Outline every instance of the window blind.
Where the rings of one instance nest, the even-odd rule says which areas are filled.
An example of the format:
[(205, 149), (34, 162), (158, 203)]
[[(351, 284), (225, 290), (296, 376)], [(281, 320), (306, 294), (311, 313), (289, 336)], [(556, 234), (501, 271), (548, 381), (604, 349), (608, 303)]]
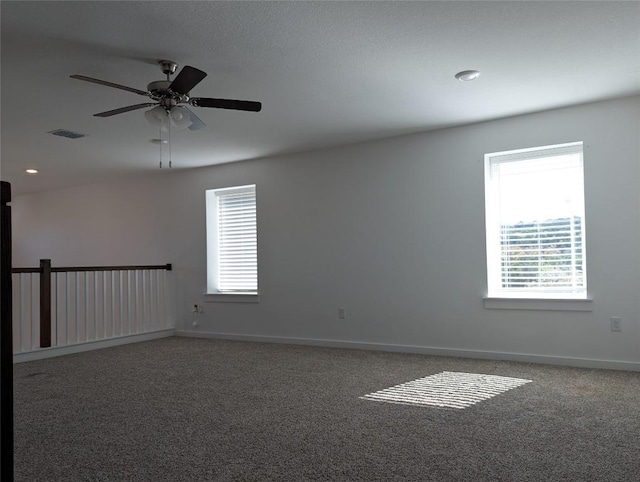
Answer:
[(238, 189), (224, 190), (217, 192), (218, 235), (218, 291), (223, 292), (257, 292), (257, 242), (255, 185)]
[(488, 179), (486, 184), (487, 206), (487, 256), (489, 283), (489, 296), (544, 296), (565, 295), (572, 297), (586, 297), (586, 269), (584, 253), (584, 193), (582, 143), (517, 152), (488, 155)]

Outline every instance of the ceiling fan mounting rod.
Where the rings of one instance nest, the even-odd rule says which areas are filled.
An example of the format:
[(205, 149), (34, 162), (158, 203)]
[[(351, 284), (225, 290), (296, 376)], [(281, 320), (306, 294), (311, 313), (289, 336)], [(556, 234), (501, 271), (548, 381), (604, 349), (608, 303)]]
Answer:
[(158, 63), (162, 71), (167, 77), (167, 81), (171, 80), (170, 79), (170, 75), (174, 74), (177, 68), (178, 64), (175, 62), (168, 60), (158, 60), (157, 64)]

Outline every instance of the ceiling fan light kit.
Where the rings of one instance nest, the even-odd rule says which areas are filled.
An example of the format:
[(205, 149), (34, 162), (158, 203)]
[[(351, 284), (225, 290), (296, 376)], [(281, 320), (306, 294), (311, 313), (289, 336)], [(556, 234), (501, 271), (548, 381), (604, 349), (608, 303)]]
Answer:
[(162, 128), (166, 123), (166, 119), (167, 115), (165, 110), (162, 106), (158, 105), (149, 110), (145, 111), (144, 115), (146, 119), (151, 125), (155, 127)]
[(192, 125), (191, 117), (188, 110), (183, 106), (173, 106), (169, 112), (169, 116), (173, 125), (178, 129), (184, 129)]

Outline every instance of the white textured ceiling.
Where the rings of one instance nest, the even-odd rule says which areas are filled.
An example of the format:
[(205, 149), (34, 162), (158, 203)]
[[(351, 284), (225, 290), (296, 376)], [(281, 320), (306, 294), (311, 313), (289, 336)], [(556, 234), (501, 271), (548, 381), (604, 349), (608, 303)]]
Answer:
[[(18, 194), (136, 175), (158, 170), (159, 150), (148, 141), (159, 133), (145, 121), (142, 110), (107, 118), (95, 118), (92, 114), (145, 101), (134, 94), (68, 78), (70, 74), (81, 74), (145, 90), (148, 82), (164, 78), (154, 61), (166, 58), (207, 71), (208, 77), (193, 89), (192, 96), (244, 99), (263, 102), (262, 113), (192, 108), (208, 126), (205, 130), (172, 132), (172, 158), (174, 169), (216, 164), (368, 140), (640, 93), (640, 2), (456, 2), (311, 2), (151, 2), (147, 1), (79, 2), (1, 2), (1, 175)], [(475, 82), (461, 83), (452, 76), (463, 69), (480, 69), (483, 75)], [(89, 135), (79, 141), (55, 137), (46, 133), (60, 127)], [(41, 170), (37, 176), (27, 176), (23, 169), (34, 166)]]

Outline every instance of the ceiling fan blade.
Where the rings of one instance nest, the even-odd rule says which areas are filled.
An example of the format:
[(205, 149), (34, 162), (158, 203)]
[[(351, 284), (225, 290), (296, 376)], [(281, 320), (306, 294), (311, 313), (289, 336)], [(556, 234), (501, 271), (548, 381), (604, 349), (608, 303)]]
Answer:
[(192, 123), (188, 128), (193, 131), (198, 130), (199, 130), (206, 127), (206, 124), (192, 111), (186, 107), (185, 108), (188, 112), (190, 116)]
[(226, 99), (204, 98), (191, 98), (189, 103), (194, 106), (199, 107), (203, 107), (227, 109), (236, 110), (258, 112), (262, 109), (262, 105), (260, 102)]
[(110, 82), (81, 75), (71, 75), (70, 77), (74, 79), (81, 80), (98, 84), (127, 91), (141, 95), (148, 96), (148, 92), (133, 88)]
[(176, 93), (183, 94), (188, 94), (191, 89), (204, 79), (207, 75), (206, 73), (196, 68), (186, 65), (182, 69), (173, 81), (169, 87), (169, 89)]
[(145, 103), (141, 104), (138, 104), (116, 109), (94, 114), (94, 116), (99, 117), (108, 117), (119, 114), (131, 111), (153, 106), (158, 105), (157, 103)]

